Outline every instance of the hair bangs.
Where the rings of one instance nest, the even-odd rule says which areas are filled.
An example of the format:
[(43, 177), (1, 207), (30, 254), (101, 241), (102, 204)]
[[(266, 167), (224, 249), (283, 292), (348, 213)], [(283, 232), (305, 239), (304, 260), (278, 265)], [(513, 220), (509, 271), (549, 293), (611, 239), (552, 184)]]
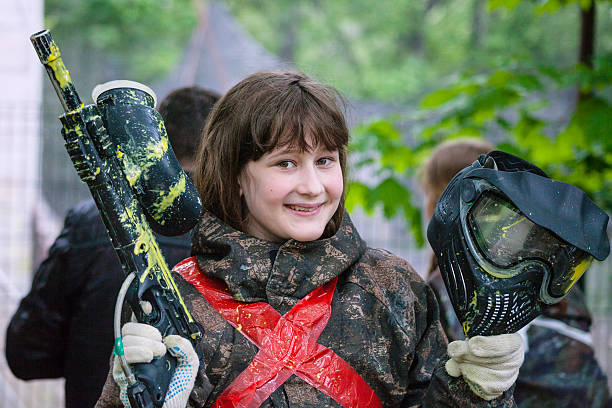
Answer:
[(284, 92), (278, 94), (263, 107), (262, 111), (266, 111), (264, 115), (258, 114), (260, 121), (252, 127), (252, 141), (254, 149), (252, 160), (256, 160), (264, 154), (278, 148), (288, 147), (300, 151), (310, 151), (321, 145), (331, 151), (345, 149), (349, 139), (349, 134), (340, 105), (344, 106), (340, 95), (330, 90), (317, 88), (309, 89), (308, 84), (303, 81), (296, 82)]

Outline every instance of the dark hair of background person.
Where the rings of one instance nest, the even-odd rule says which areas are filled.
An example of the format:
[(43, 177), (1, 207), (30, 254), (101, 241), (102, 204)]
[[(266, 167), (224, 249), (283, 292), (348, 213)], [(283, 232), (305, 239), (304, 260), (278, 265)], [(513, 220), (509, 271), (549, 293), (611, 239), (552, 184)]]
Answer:
[[(346, 175), (346, 148), (349, 138), (349, 132), (343, 115), (344, 101), (339, 93), (331, 87), (317, 82), (298, 72), (284, 72), (264, 71), (253, 74), (228, 91), (215, 106), (210, 117), (199, 148), (194, 171), (194, 182), (203, 199), (203, 207), (235, 229), (244, 231), (248, 216), (248, 212), (237, 181), (228, 184), (227, 180), (237, 180), (247, 162), (257, 160), (264, 154), (277, 148), (286, 146), (306, 150), (313, 147), (308, 145), (308, 138), (312, 138), (311, 144), (321, 145), (330, 150), (337, 150), (344, 179)], [(339, 207), (327, 225), (323, 237), (332, 235), (340, 225), (344, 214), (344, 191)]]
[[(109, 369), (109, 360), (114, 343), (113, 318), (116, 296), (125, 277), (118, 257), (112, 246), (94, 201), (90, 198), (78, 204), (67, 212), (62, 231), (53, 244), (47, 256), (36, 270), (30, 291), (22, 300), (7, 329), (5, 355), (11, 371), (19, 379), (65, 378), (65, 408), (93, 407), (100, 395)], [(164, 120), (170, 143), (182, 167), (188, 172), (208, 115), (220, 95), (195, 86), (181, 88), (169, 93), (160, 103), (159, 110)], [(170, 268), (191, 255), (191, 232), (177, 237), (155, 236), (167, 263)]]
[(174, 152), (182, 167), (190, 170), (193, 164), (199, 141), (207, 119), (215, 104), (221, 97), (218, 93), (196, 86), (190, 86), (177, 89), (169, 93), (160, 103), (158, 110), (163, 119)]
[[(437, 146), (433, 151), (421, 169), (422, 180), (421, 181), (426, 194), (425, 201), (425, 210), (428, 221), (433, 214), (437, 201), (445, 188), (455, 175), (464, 168), (470, 165), (477, 159), (480, 154), (485, 154), (496, 149), (491, 143), (481, 139), (459, 139), (444, 142)], [(437, 267), (437, 259), (433, 253), (428, 271), (428, 277)]]

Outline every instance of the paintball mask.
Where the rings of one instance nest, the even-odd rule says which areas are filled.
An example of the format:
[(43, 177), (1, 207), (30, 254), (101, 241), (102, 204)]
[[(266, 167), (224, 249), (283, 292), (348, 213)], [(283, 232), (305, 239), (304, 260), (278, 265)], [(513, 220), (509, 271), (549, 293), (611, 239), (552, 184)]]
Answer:
[(541, 303), (552, 304), (560, 301), (587, 269), (593, 258), (603, 260), (609, 255), (610, 246), (606, 232), (609, 217), (575, 186), (552, 180), (540, 169), (517, 157), (500, 151), (496, 151), (480, 156), (477, 161), (457, 174), (442, 193), (427, 231), (427, 237), (437, 257), (441, 273), (451, 301), (467, 337), (478, 335), (492, 335), (516, 332), (541, 313)]

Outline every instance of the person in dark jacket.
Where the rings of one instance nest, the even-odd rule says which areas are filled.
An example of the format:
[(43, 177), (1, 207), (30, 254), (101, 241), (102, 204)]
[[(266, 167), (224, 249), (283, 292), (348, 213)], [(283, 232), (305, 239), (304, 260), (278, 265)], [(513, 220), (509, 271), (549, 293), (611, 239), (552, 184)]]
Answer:
[[(124, 274), (93, 199), (87, 199), (68, 211), (63, 229), (50, 249), (48, 257), (43, 261), (34, 276), (30, 292), (23, 298), (8, 327), (6, 335), (6, 357), (13, 374), (21, 380), (65, 377), (65, 403), (68, 408), (93, 407), (100, 394), (107, 373), (108, 361), (114, 343), (113, 316), (116, 296), (124, 279)], [(163, 99), (158, 109), (164, 121), (172, 148), (182, 167), (189, 172), (193, 166), (193, 158), (208, 115), (219, 96), (214, 92), (194, 86), (174, 90)], [(167, 262), (171, 267), (190, 255), (191, 233), (176, 237), (155, 236)]]
[[(579, 285), (575, 285), (565, 298), (556, 304), (543, 306), (542, 315), (519, 331), (525, 342), (525, 359), (517, 378), (514, 393), (515, 401), (520, 408), (569, 408), (578, 406), (597, 408), (605, 407), (608, 400), (607, 378), (595, 358), (590, 331), (591, 317), (586, 305), (584, 295)], [(435, 148), (421, 170), (422, 186), (425, 192), (425, 213), (427, 218), (431, 218), (438, 199), (442, 192), (457, 173), (474, 162), (481, 155), (496, 149), (489, 142), (478, 139), (461, 139), (443, 142)], [(465, 338), (460, 322), (455, 314), (439, 270), (436, 258), (433, 253), (427, 278), (435, 292), (440, 304), (442, 325), (450, 341)]]
[[(259, 72), (244, 79), (225, 94), (212, 111), (197, 158), (194, 176), (205, 210), (191, 242), (193, 256), (175, 267), (174, 278), (204, 337), (196, 345), (200, 360), (187, 339), (180, 343), (171, 335), (162, 340), (160, 333), (150, 326), (129, 322), (122, 327), (125, 356), (130, 363), (145, 363), (167, 350), (179, 360), (163, 407), (410, 407), (415, 406), (512, 407), (512, 386), (523, 358), (522, 341), (518, 334), (474, 337), (471, 343), (449, 344), (447, 357), (447, 342), (440, 324), (438, 306), (433, 291), (405, 261), (384, 250), (369, 248), (359, 235), (343, 207), (348, 133), (336, 91), (297, 72)], [(115, 358), (97, 407), (129, 407), (125, 374)]]

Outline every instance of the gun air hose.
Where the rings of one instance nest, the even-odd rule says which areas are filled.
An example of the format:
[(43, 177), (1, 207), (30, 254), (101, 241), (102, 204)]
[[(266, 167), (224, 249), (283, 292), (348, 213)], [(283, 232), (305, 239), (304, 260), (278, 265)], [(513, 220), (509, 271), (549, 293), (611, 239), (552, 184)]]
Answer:
[(132, 282), (136, 277), (136, 273), (130, 273), (126, 278), (121, 287), (117, 297), (114, 314), (114, 333), (115, 337), (114, 354), (119, 358), (122, 369), (126, 377), (128, 384), (131, 386), (135, 385), (137, 381), (128, 363), (124, 353), (121, 331), (121, 314), (124, 301), (127, 292)]

